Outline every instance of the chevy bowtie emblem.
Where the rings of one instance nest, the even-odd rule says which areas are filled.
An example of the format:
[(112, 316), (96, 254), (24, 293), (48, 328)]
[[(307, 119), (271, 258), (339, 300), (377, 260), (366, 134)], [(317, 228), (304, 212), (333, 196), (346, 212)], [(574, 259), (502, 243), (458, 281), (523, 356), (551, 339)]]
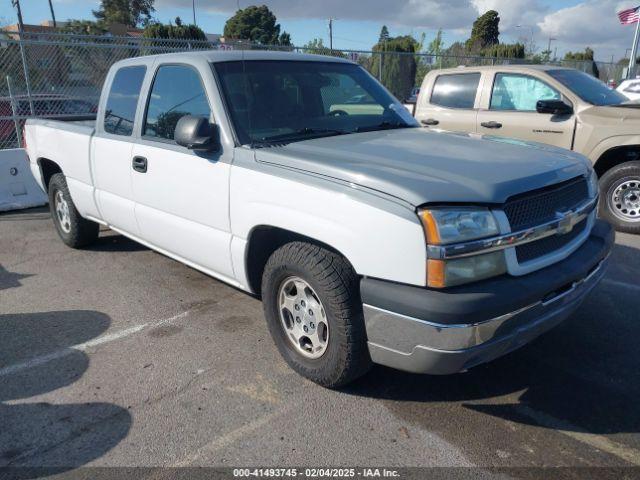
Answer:
[(570, 233), (575, 225), (577, 215), (572, 211), (565, 212), (556, 212), (556, 217), (558, 221), (558, 225), (556, 233), (558, 235), (564, 235)]

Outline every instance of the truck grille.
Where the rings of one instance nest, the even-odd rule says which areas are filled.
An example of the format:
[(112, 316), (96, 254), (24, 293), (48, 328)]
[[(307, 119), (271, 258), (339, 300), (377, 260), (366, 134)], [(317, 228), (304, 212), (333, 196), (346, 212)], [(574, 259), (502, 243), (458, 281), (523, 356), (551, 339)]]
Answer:
[(555, 251), (563, 248), (568, 245), (579, 236), (585, 229), (589, 219), (585, 219), (575, 225), (572, 231), (564, 235), (552, 235), (539, 240), (522, 245), (516, 247), (516, 255), (519, 263), (524, 263), (543, 256)]
[(516, 231), (535, 226), (554, 220), (557, 212), (571, 210), (588, 200), (588, 185), (585, 177), (579, 177), (555, 185), (512, 197), (505, 204), (504, 210), (510, 224), (512, 231)]
[[(511, 197), (504, 206), (504, 211), (514, 232), (546, 223), (552, 221), (556, 218), (556, 213), (574, 209), (584, 203), (588, 198), (588, 187), (587, 180), (583, 177), (578, 177), (552, 186)], [(574, 240), (583, 232), (587, 225), (588, 221), (584, 220), (575, 226), (572, 231), (564, 235), (556, 235), (516, 247), (516, 255), (519, 263), (524, 263), (549, 254), (566, 246)]]

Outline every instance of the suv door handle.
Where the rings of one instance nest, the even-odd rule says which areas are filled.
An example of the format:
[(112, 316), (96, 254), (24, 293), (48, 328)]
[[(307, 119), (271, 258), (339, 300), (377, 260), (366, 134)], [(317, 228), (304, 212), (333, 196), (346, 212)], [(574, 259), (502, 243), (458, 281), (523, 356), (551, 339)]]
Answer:
[(133, 170), (134, 170), (141, 173), (146, 173), (147, 171), (147, 160), (145, 157), (139, 156), (134, 156), (132, 162), (132, 166)]
[(421, 123), (426, 126), (435, 126), (439, 124), (439, 121), (435, 119), (431, 118), (425, 120), (421, 120)]
[(483, 127), (493, 129), (498, 129), (502, 127), (502, 124), (498, 122), (492, 121), (488, 122), (482, 122), (481, 125)]

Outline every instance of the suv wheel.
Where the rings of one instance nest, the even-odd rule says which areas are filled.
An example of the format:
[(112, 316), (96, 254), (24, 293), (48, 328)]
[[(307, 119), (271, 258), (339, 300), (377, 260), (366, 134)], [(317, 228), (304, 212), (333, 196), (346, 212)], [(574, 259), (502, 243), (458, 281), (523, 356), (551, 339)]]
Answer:
[(57, 232), (64, 243), (73, 248), (80, 248), (88, 245), (92, 243), (97, 239), (99, 232), (99, 225), (80, 216), (72, 200), (63, 174), (59, 173), (53, 175), (50, 180), (48, 191), (50, 210)]
[(271, 335), (285, 361), (299, 374), (325, 387), (335, 388), (345, 385), (365, 373), (370, 365), (362, 308), (359, 292), (359, 279), (346, 259), (336, 253), (312, 244), (301, 242), (292, 242), (276, 250), (268, 260), (262, 279), (262, 297), (265, 315)]

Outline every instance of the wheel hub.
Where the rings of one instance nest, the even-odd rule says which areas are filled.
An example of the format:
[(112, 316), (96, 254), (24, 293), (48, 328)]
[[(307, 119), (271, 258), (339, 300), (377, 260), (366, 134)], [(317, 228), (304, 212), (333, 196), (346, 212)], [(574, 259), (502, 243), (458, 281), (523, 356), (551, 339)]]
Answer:
[(305, 357), (314, 359), (320, 357), (325, 353), (328, 343), (329, 329), (325, 311), (317, 295), (307, 282), (299, 277), (289, 277), (282, 282), (278, 295), (280, 319), (286, 335), (289, 341), (295, 349)]
[(618, 217), (627, 222), (640, 222), (640, 178), (626, 178), (611, 187), (609, 194), (609, 199), (612, 212)]
[(66, 233), (70, 233), (71, 229), (71, 223), (69, 210), (69, 206), (61, 190), (57, 190), (54, 199), (54, 206), (56, 215), (60, 226), (62, 230)]

